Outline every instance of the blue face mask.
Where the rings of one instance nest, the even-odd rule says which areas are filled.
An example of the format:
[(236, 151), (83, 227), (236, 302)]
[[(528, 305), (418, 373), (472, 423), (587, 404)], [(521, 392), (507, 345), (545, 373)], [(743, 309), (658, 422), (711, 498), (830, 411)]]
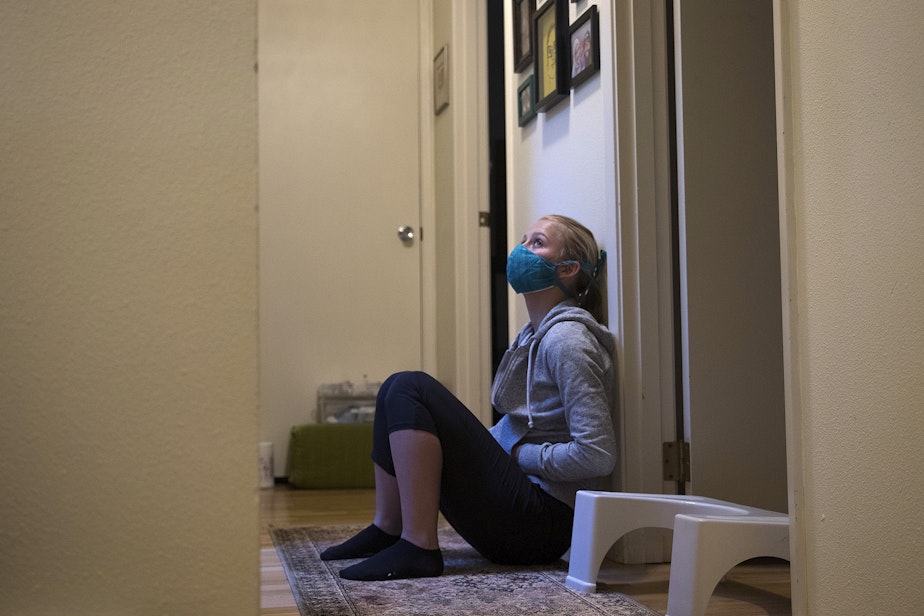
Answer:
[(532, 252), (522, 244), (518, 244), (508, 257), (506, 271), (508, 282), (516, 293), (526, 293), (543, 290), (557, 285), (568, 295), (569, 293), (559, 281), (558, 276), (558, 268), (575, 262), (570, 260), (554, 263)]

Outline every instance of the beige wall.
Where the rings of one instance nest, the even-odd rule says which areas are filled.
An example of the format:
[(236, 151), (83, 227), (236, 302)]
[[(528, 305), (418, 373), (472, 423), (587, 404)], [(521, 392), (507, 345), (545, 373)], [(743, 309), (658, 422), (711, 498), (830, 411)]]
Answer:
[(797, 524), (793, 531), (804, 561), (794, 569), (798, 591), (795, 614), (918, 614), (924, 601), (919, 562), (924, 546), (924, 472), (919, 453), (924, 433), (924, 141), (924, 37), (924, 5), (916, 0), (889, 2), (822, 2), (804, 0), (783, 3), (783, 39), (792, 55), (788, 68), (791, 121), (789, 270), (795, 289), (792, 372), (797, 389), (792, 429)]
[(254, 614), (258, 604), (256, 489), (257, 429), (255, 0), (117, 4), (38, 0), (3, 4), (0, 10), (0, 209), (0, 605), (3, 614)]

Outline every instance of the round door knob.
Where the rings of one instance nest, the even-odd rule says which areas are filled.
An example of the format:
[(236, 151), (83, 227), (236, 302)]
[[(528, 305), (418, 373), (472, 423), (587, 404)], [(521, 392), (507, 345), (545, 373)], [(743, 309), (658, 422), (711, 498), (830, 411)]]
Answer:
[(401, 226), (398, 230), (398, 236), (401, 241), (405, 243), (411, 243), (415, 237), (415, 233), (413, 227), (407, 226)]

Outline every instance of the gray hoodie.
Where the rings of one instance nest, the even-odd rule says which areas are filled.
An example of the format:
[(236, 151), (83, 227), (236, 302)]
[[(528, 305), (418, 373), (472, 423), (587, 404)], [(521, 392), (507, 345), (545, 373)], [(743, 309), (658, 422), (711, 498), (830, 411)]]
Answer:
[(612, 420), (615, 374), (613, 362), (614, 339), (611, 333), (571, 300), (566, 300), (551, 310), (534, 333), (530, 322), (525, 325), (503, 357), (492, 387), (492, 402), (496, 410), (505, 416), (489, 431), (508, 453), (517, 445), (514, 455), (519, 466), (548, 493), (573, 507), (576, 490), (608, 487), (604, 482), (616, 464), (616, 442)]

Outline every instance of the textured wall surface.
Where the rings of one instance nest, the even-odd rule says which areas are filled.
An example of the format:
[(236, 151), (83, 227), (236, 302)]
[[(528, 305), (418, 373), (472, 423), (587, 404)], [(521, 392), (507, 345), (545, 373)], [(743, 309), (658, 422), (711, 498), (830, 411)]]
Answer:
[(802, 490), (805, 505), (801, 533), (805, 540), (808, 611), (813, 614), (918, 614), (924, 596), (916, 563), (924, 549), (924, 476), (918, 453), (924, 433), (924, 228), (924, 107), (923, 30), (924, 4), (911, 0), (885, 3), (793, 1), (791, 23), (795, 238), (799, 298), (801, 365), (803, 423), (794, 429), (803, 449)]
[(256, 501), (257, 459), (256, 195), (255, 0), (123, 4), (43, 0), (0, 7), (0, 282), (0, 493), (0, 612), (11, 614), (254, 613), (258, 602)]

